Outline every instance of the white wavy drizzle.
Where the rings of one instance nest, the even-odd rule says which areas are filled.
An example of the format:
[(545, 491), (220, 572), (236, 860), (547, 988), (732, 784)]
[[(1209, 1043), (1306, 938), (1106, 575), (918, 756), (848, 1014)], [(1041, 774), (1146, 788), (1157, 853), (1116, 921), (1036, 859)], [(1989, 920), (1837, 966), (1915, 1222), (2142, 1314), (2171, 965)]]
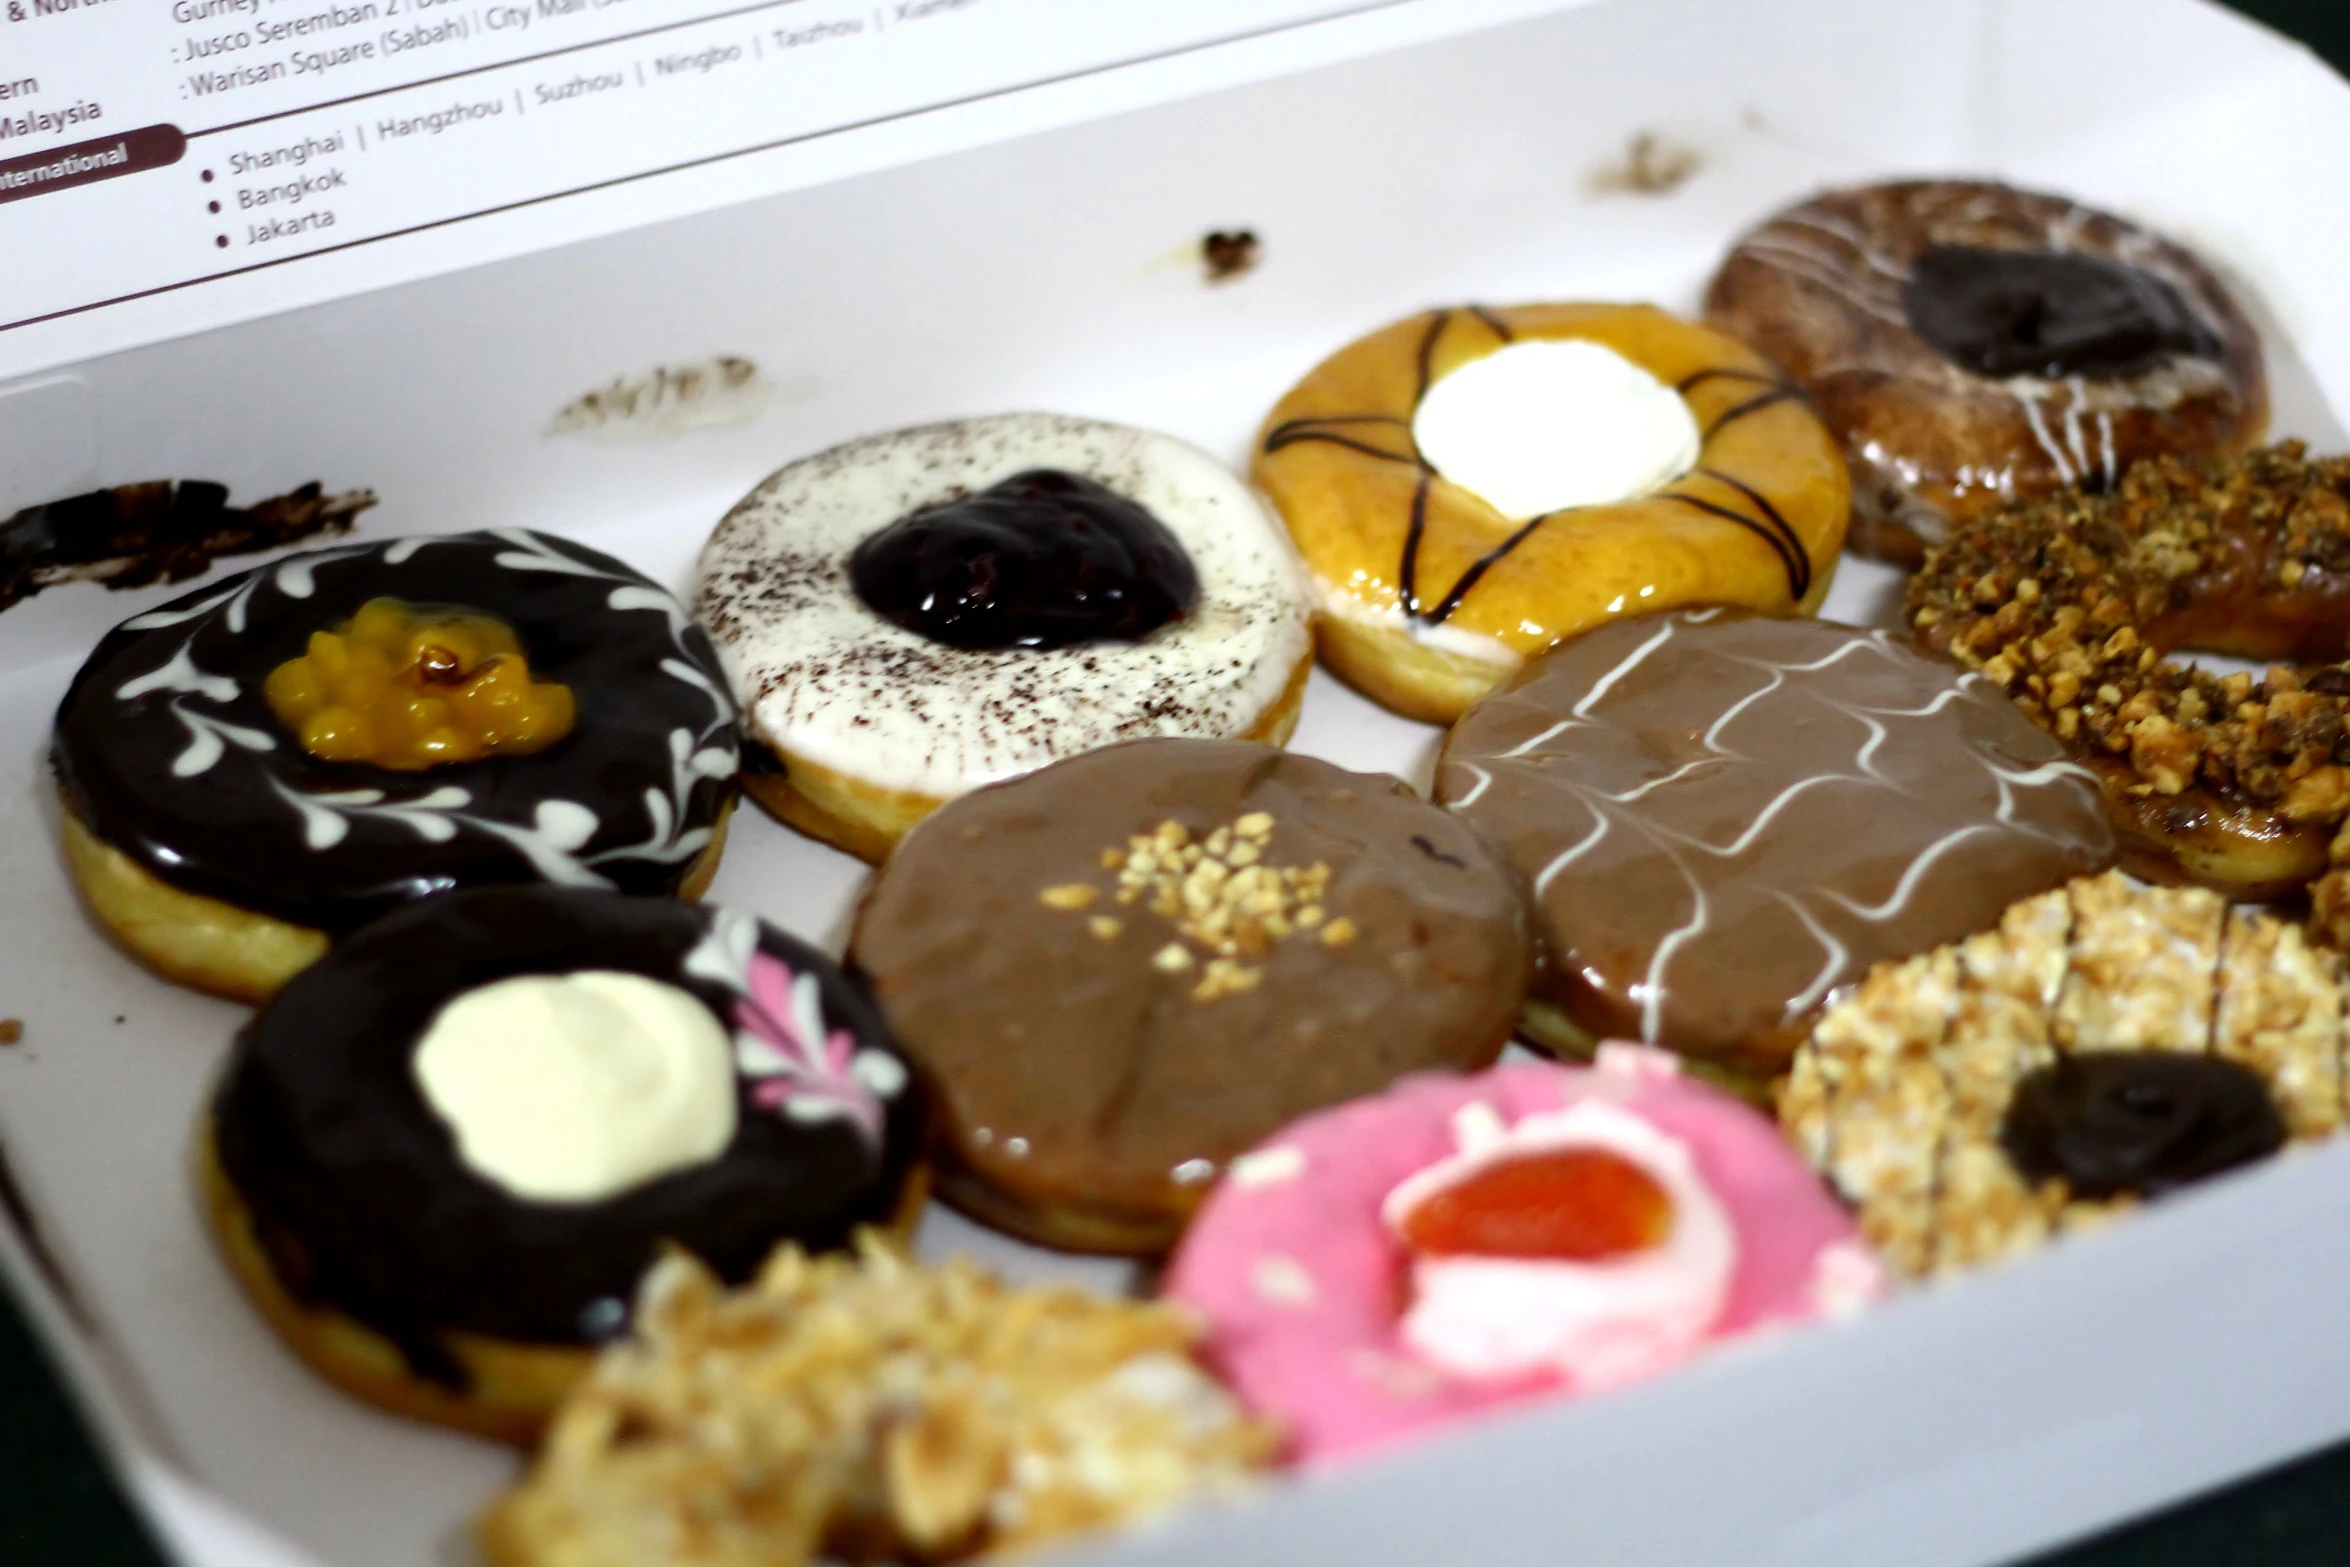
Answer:
[[(1902, 792), (1875, 764), (1875, 753), (1888, 738), (1885, 720), (1932, 718), (1957, 699), (1976, 676), (1914, 708), (1879, 708), (1844, 702), (1816, 689), (1809, 694), (1833, 711), (1858, 722), (1867, 733), (1848, 772), (1816, 774), (1792, 782), (1778, 792), (1729, 842), (1716, 844), (1623, 808), (1702, 769), (1753, 760), (1722, 741), (1723, 731), (1736, 715), (1787, 684), (1788, 676), (1822, 671), (1857, 651), (1891, 659), (1901, 648), (1888, 633), (1872, 630), (1814, 661), (1786, 663), (1735, 655), (1730, 660), (1769, 674), (1766, 683), (1731, 706), (1699, 739), (1708, 753), (1623, 791), (1606, 791), (1579, 782), (1564, 769), (1545, 769), (1543, 779), (1572, 796), (1592, 814), (1591, 829), (1558, 854), (1533, 878), (1534, 893), (1541, 898), (1560, 874), (1590, 853), (1619, 827), (1648, 841), (1662, 853), (1688, 888), (1690, 915), (1660, 939), (1638, 987), (1641, 1039), (1659, 1042), (1671, 965), (1681, 949), (1704, 933), (1711, 916), (1710, 896), (1693, 867), (1697, 859), (1732, 860), (1744, 853), (1803, 796), (1819, 788), (1838, 784)], [(1850, 953), (1805, 902), (1823, 898), (1856, 919), (1878, 925), (1896, 917), (1907, 907), (1933, 866), (1966, 839), (2003, 828), (2062, 845), (2067, 835), (2017, 820), (2018, 791), (2066, 783), (2097, 787), (2094, 773), (2070, 760), (2014, 769), (1978, 753), (1973, 759), (1989, 774), (1999, 791), (1994, 820), (1955, 827), (1918, 852), (1883, 902), (1869, 905), (1826, 886), (1769, 890), (1766, 894), (1787, 907), (1821, 948), (1823, 962), (1808, 987), (1788, 1001), (1784, 1015), (1793, 1018), (1823, 998), (1849, 964)], [(1593, 702), (1669, 641), (1683, 620), (1676, 616), (1606, 673), (1566, 719), (1500, 755), (1518, 759), (1570, 728), (1602, 726), (1586, 716)], [(1462, 764), (1479, 782), (1454, 808), (1472, 804), (1492, 782), (1485, 770)]]

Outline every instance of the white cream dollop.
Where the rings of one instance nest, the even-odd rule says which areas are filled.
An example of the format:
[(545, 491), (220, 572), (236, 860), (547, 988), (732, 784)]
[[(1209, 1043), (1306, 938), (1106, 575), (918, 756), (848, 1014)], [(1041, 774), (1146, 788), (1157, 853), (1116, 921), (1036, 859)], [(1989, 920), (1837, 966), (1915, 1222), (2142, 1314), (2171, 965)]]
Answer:
[(1400, 1240), (1405, 1217), (1424, 1200), (1501, 1162), (1575, 1148), (1600, 1149), (1627, 1159), (1658, 1183), (1671, 1202), (1672, 1226), (1662, 1243), (1641, 1253), (1588, 1263), (1452, 1254), (1415, 1254), (1412, 1271), (1413, 1300), (1400, 1325), (1403, 1339), (1422, 1359), (1461, 1376), (1488, 1380), (1550, 1371), (1584, 1391), (1618, 1385), (1678, 1363), (1699, 1348), (1723, 1310), (1738, 1250), (1729, 1217), (1698, 1174), (1688, 1147), (1627, 1110), (1597, 1099), (1524, 1119), (1502, 1132), (1459, 1123), (1463, 1151), (1400, 1182), (1382, 1203), (1382, 1220)]
[(717, 1156), (733, 1138), (737, 1117), (737, 1091), (728, 1033), (708, 1007), (681, 988), (631, 972), (593, 970), (557, 975), (523, 975), (458, 994), (435, 1014), (412, 1057), (412, 1070), (427, 1102), (452, 1132), (465, 1165), (520, 1198), (543, 1202), (594, 1202)]
[(1615, 503), (1647, 493), (1687, 472), (1697, 461), (1702, 439), (1696, 420), (1677, 391), (1603, 344), (1578, 338), (1510, 343), (1443, 376), (1423, 395), (1413, 420), (1413, 437), (1423, 455), (1445, 479), (1475, 493), (1509, 518), (1520, 520), (1572, 507)]

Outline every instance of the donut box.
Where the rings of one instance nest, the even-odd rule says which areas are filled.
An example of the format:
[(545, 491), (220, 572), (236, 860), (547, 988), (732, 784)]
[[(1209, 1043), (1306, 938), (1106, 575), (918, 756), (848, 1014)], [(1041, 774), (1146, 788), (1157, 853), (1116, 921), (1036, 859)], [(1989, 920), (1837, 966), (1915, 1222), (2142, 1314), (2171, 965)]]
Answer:
[[(782, 460), (878, 429), (1008, 408), (1050, 408), (1176, 432), (1237, 463), (1258, 420), (1307, 364), (1372, 324), (1442, 301), (1617, 297), (1688, 310), (1729, 238), (1810, 189), (1897, 174), (1963, 170), (2069, 192), (2177, 235), (2226, 274), (2266, 338), (2277, 434), (2350, 447), (2350, 305), (2334, 282), (2350, 90), (2298, 50), (2196, 0), (1842, 0), (1423, 3), (1093, 83), (1032, 113), (969, 122), (959, 151), (0, 383), (0, 466), (11, 483), (57, 489), (186, 472), (265, 496), (317, 477), (378, 492), (360, 537), (524, 527), (579, 541), (679, 587), (718, 516)], [(2279, 1159), (2021, 1263), (1905, 1294), (1854, 1322), (1754, 1339), (1636, 1387), (1569, 1403), (1523, 1405), (1428, 1441), (1268, 1485), (1248, 1501), (1068, 1548), (1069, 1562), (1981, 1562), (2009, 1558), (2350, 1435), (2350, 1263), (2330, 1240), (2350, 1224), (2350, 1146)], [(150, 977), (110, 947), (73, 905), (42, 757), (57, 698), (105, 628), (185, 589), (66, 587), (0, 613), (0, 732), (16, 737), (0, 827), (0, 1009), (25, 1030), (0, 1056), (3, 1259), (142, 1500), (185, 1560), (207, 1567), (417, 1567), (466, 1561), (465, 1525), (515, 1472), (511, 1450), (376, 1414), (308, 1376), (245, 1305), (205, 1237), (191, 1180), (191, 1129), (241, 1012)], [(711, 894), (837, 952), (867, 867), (745, 811)], [(614, 379), (717, 354), (757, 367), (736, 421), (583, 440), (561, 411)], [(1441, 731), (1391, 716), (1317, 671), (1294, 748), (1428, 787)], [(972, 1253), (1014, 1275), (1125, 1289), (1132, 1265), (1031, 1250), (934, 1206), (918, 1238), (925, 1254)], [(1859, 625), (1891, 625), (1899, 576), (1846, 556), (1823, 613)], [(1244, 225), (1260, 238), (1255, 268), (1211, 285), (1185, 247)]]

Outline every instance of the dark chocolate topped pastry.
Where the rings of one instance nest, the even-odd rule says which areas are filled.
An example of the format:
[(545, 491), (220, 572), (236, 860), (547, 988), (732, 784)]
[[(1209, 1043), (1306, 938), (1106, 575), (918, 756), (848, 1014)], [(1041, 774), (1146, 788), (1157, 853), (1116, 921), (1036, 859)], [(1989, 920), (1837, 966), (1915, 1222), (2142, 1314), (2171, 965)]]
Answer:
[(1721, 1069), (1749, 1092), (1780, 1071), (1815, 1014), (1881, 960), (1900, 958), (1981, 927), (2009, 903), (2110, 863), (2115, 850), (2092, 777), (1978, 677), (1965, 676), (1884, 634), (1825, 623), (1699, 611), (1622, 620), (1559, 647), (1470, 711), (1446, 740), (1436, 794), (1532, 881), (1548, 962), (1527, 1028), (1551, 1047), (1577, 1051), (1602, 1038), (1639, 1038)]
[[(305, 931), (339, 935), (417, 899), (468, 886), (531, 881), (669, 894), (709, 867), (738, 764), (738, 713), (710, 644), (671, 595), (615, 559), (575, 543), (517, 530), (383, 541), (300, 554), (209, 586), (116, 627), (85, 662), (59, 709), (52, 753), (85, 886), (118, 931), (88, 839), (166, 889)], [(317, 671), (348, 662), (378, 621), (394, 646), (421, 648), (417, 668), (388, 668), (375, 691), (380, 711), (457, 711), (405, 758), (351, 725), (349, 706), (295, 720), (330, 697)], [(559, 689), (567, 694), (527, 755), (502, 752), (496, 717)], [(448, 746), (465, 713), (482, 714), (489, 751)], [(467, 669), (436, 641), (491, 650)]]
[[(900, 1215), (919, 1138), (919, 1106), (881, 1018), (861, 991), (815, 950), (736, 910), (543, 885), (454, 893), (372, 925), (295, 979), (240, 1033), (210, 1116), (216, 1219), (244, 1281), (304, 1356), (355, 1391), (408, 1411), (506, 1433), (544, 1414), (535, 1388), (517, 1386), (503, 1349), (579, 1350), (623, 1331), (638, 1279), (664, 1246), (681, 1246), (730, 1280), (742, 1281), (781, 1239), (824, 1250)], [(352, 1365), (347, 1332), (321, 1324), (346, 1319), (397, 1349), (397, 1364)]]
[(1914, 181), (1826, 192), (1779, 213), (1738, 242), (1707, 290), (1706, 319), (1780, 363), (1842, 440), (1853, 472), (1853, 549), (1911, 566), (1955, 524), (1991, 506), (2074, 486), (2106, 491), (2132, 462), (2149, 455), (2229, 455), (2256, 442), (2268, 421), (2268, 399), (2258, 337), (2244, 313), (2206, 266), (2179, 245), (2062, 197), (1967, 181)]
[(1395, 782), (1244, 742), (1147, 740), (1107, 748), (953, 801), (907, 838), (881, 872), (860, 913), (850, 950), (940, 1109), (940, 1192), (991, 1224), (1067, 1249), (1149, 1252), (1165, 1247), (1227, 1161), (1300, 1113), (1383, 1088), (1407, 1071), (1476, 1069), (1492, 1061), (1508, 1036), (1526, 981), (1533, 940), (1520, 886), (1472, 832)]

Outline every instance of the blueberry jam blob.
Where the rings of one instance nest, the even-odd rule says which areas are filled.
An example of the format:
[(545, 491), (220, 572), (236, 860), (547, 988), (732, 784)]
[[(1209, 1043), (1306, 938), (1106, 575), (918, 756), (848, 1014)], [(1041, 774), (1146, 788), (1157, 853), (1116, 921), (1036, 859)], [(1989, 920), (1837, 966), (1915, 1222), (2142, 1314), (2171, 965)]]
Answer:
[(1058, 469), (1025, 470), (971, 495), (914, 511), (859, 544), (849, 563), (852, 587), (868, 608), (895, 624), (944, 645), (967, 650), (1050, 649), (1103, 640), (1136, 641), (1194, 611), (1200, 592), (1197, 571), (1175, 535), (1144, 507), (1089, 478)]
[(1921, 254), (1904, 289), (1904, 310), (1913, 332), (1946, 358), (1981, 375), (2002, 378), (2017, 375), (2111, 379), (2138, 375), (2175, 356), (2216, 359), (2222, 350), (2218, 336), (2195, 315), (2177, 289), (2157, 275), (2104, 258), (2078, 253), (1942, 246)]
[(2287, 1135), (2280, 1115), (2259, 1075), (2228, 1060), (2163, 1051), (2097, 1051), (2068, 1055), (2029, 1074), (2018, 1084), (2000, 1130), (2000, 1142), (2019, 1172), (2034, 1183), (2061, 1177), (2076, 1198), (2101, 1199), (2127, 1194), (2150, 1197), (2265, 1157), (2281, 1148)]

